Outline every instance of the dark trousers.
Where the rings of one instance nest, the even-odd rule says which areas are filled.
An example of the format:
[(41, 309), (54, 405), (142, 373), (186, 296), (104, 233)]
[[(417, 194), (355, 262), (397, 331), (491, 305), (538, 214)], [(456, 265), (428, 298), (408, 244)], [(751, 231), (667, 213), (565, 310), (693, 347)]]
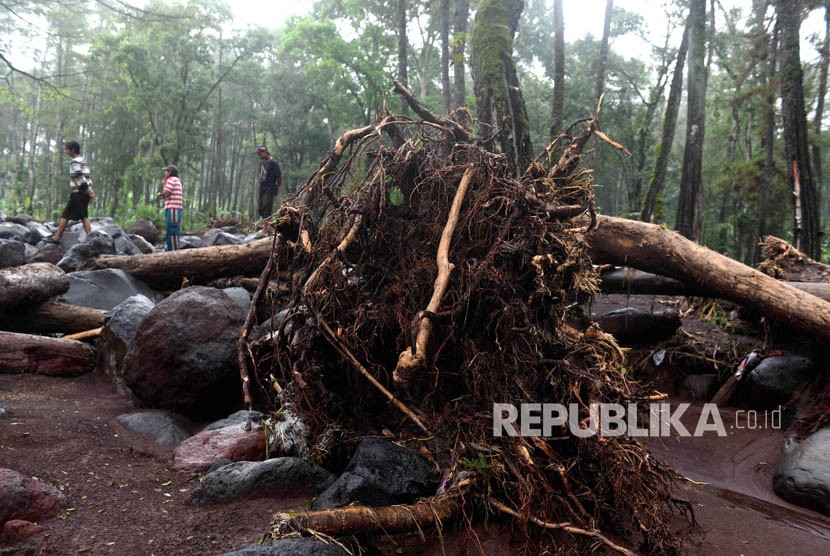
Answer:
[(264, 219), (267, 218), (273, 214), (273, 206), (275, 195), (275, 193), (266, 191), (265, 192), (261, 191), (259, 195), (259, 202), (258, 211), (259, 217)]
[(182, 209), (165, 209), (166, 227), (166, 250), (169, 251), (177, 250), (179, 247), (180, 229), (180, 225), (182, 213)]

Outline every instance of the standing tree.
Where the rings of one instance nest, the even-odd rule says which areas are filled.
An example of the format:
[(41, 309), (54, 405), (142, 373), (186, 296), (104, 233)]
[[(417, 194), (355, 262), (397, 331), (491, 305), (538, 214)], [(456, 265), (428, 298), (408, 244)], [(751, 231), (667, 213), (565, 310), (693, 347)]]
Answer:
[(810, 162), (807, 138), (807, 124), (804, 104), (803, 77), (800, 56), (800, 30), (801, 4), (800, 0), (776, 0), (775, 5), (780, 30), (782, 118), (783, 122), (786, 164), (788, 180), (793, 193), (794, 215), (793, 244), (800, 250), (814, 259), (820, 259), (820, 228), (818, 202)]
[(465, 60), (465, 47), (467, 40), (467, 26), (469, 15), (469, 0), (455, 0), (454, 25), (454, 33), (452, 45), (453, 83), (452, 102), (453, 108), (458, 108), (466, 105)]
[(688, 24), (689, 34), (689, 51), (687, 93), (688, 93), (686, 138), (676, 222), (676, 229), (687, 238), (696, 240), (700, 238), (702, 214), (702, 167), (703, 145), (705, 133), (705, 108), (706, 78), (705, 74), (706, 10), (706, 0), (690, 0), (689, 20)]
[(517, 174), (523, 173), (530, 163), (531, 147), (528, 120), (524, 100), (520, 89), (513, 57), (513, 40), (524, 5), (522, 0), (482, 0), (476, 13), (472, 41), (472, 70), (476, 95), (478, 99), (477, 116), (482, 127), (481, 134), (485, 139), (485, 147), (492, 152), (505, 153)]
[(564, 105), (565, 51), (564, 32), (563, 0), (554, 0), (553, 11), (554, 57), (554, 76), (552, 110), (552, 121), (550, 131), (550, 138), (553, 139), (562, 131), (562, 124)]
[(652, 218), (659, 219), (663, 216), (657, 214), (658, 202), (666, 180), (669, 158), (673, 141), (678, 115), (682, 90), (683, 74), (688, 46), (689, 27), (688, 22), (677, 54), (673, 77), (671, 82), (663, 124), (661, 141), (659, 145), (657, 158), (654, 171), (651, 177), (643, 202), (641, 220), (648, 223)]

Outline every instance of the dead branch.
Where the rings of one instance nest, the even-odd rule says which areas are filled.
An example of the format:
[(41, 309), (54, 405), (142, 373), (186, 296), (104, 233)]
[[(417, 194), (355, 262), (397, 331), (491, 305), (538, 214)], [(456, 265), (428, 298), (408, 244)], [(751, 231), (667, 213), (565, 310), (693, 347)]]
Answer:
[(495, 499), (490, 499), (489, 503), (500, 511), (521, 520), (525, 519), (536, 525), (549, 530), (561, 530), (572, 534), (591, 537), (596, 539), (617, 552), (626, 556), (637, 556), (634, 552), (616, 544), (606, 537), (600, 531), (594, 530), (589, 530), (573, 526), (570, 522), (554, 523), (544, 521), (532, 516), (523, 517), (520, 513), (512, 509)]
[(432, 328), (432, 319), (426, 315), (437, 313), (448, 284), (450, 276), (454, 266), (449, 260), (449, 249), (469, 183), (475, 172), (472, 168), (468, 168), (464, 173), (455, 194), (445, 227), (442, 233), (437, 252), (437, 262), (438, 274), (435, 280), (433, 294), (425, 310), (419, 314), (420, 322), (415, 344), (402, 352), (399, 356), (397, 365), (393, 375), (394, 379), (398, 384), (405, 385), (409, 384), (416, 371), (423, 366), (426, 360), (426, 351)]
[(443, 129), (457, 141), (472, 143), (475, 139), (475, 136), (459, 124), (453, 120), (436, 116), (418, 101), (407, 87), (396, 80), (393, 80), (393, 93), (403, 96), (406, 101), (416, 114), (421, 117), (424, 121), (437, 125)]
[(460, 507), (456, 500), (449, 498), (434, 498), (430, 500), (409, 505), (398, 505), (378, 507), (352, 506), (327, 510), (306, 512), (297, 516), (281, 513), (275, 517), (272, 527), (273, 534), (277, 538), (283, 537), (292, 533), (310, 531), (336, 537), (341, 536), (359, 534), (374, 535), (388, 533), (419, 531), (432, 527), (440, 527), (443, 523), (454, 519), (459, 513)]

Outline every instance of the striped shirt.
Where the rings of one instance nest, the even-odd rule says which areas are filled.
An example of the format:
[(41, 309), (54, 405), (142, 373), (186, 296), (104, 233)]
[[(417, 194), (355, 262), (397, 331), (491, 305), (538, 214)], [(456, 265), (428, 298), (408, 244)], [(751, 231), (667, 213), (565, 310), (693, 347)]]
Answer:
[(178, 177), (174, 176), (168, 176), (164, 182), (164, 191), (169, 193), (169, 196), (165, 199), (164, 208), (167, 209), (183, 209), (183, 204), (182, 185)]
[(70, 187), (72, 192), (77, 192), (83, 184), (91, 187), (90, 170), (89, 166), (82, 156), (78, 155), (71, 160), (70, 167)]

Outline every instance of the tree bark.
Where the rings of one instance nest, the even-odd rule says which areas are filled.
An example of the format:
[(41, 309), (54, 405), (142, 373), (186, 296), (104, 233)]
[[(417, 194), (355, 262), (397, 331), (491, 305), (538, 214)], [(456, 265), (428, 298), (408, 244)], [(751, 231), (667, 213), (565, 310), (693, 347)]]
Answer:
[(467, 40), (467, 26), (469, 15), (469, 0), (455, 0), (454, 25), (454, 34), (452, 44), (453, 88), (453, 96), (452, 103), (454, 109), (466, 106), (465, 51), (465, 47)]
[(830, 342), (830, 303), (792, 287), (732, 259), (712, 251), (660, 226), (612, 217), (598, 216), (596, 229), (589, 233), (588, 239), (591, 245), (591, 254), (594, 261), (634, 267), (650, 272), (664, 275), (689, 283), (698, 284), (710, 291), (712, 296), (730, 300), (746, 305), (780, 323), (802, 333)]
[(518, 178), (528, 168), (531, 158), (531, 146), (528, 117), (513, 58), (513, 40), (523, 8), (523, 0), (482, 0), (476, 13), (473, 34), (473, 45), (472, 65), (477, 104), (477, 116), (482, 130), (479, 135), (485, 137), (484, 146), (490, 152), (505, 153)]
[[(401, 83), (408, 86), (408, 69), (407, 58), (408, 50), (407, 27), (407, 0), (397, 0), (396, 26), (397, 28), (398, 42), (397, 46), (398, 60), (397, 80)], [(405, 101), (401, 98), (400, 111), (405, 116), (408, 112), (408, 106)]]
[(30, 307), (20, 307), (12, 312), (0, 312), (0, 329), (13, 332), (32, 333), (70, 333), (84, 331), (102, 326), (107, 312), (103, 310), (77, 306), (58, 302), (49, 301)]
[(58, 267), (50, 263), (32, 263), (22, 266), (0, 269), (0, 311), (7, 311), (21, 305), (37, 303), (66, 292), (70, 286), (69, 277)]
[(450, 49), (449, 39), (450, 17), (450, 0), (440, 0), (441, 18), (441, 67), (442, 101), (444, 113), (449, 114), (452, 109), (452, 101), (450, 77), (449, 69), (450, 61), (449, 51)]
[(554, 55), (554, 77), (552, 107), (552, 121), (550, 131), (550, 140), (552, 141), (563, 131), (562, 126), (564, 107), (565, 50), (564, 31), (563, 0), (554, 0), (553, 13)]
[(687, 127), (679, 199), (676, 220), (676, 228), (683, 236), (696, 241), (700, 239), (702, 216), (702, 167), (703, 145), (705, 133), (705, 111), (706, 75), (705, 64), (706, 22), (706, 0), (690, 0), (689, 24), (689, 50), (687, 92)]
[(52, 376), (77, 376), (92, 371), (95, 367), (95, 351), (91, 346), (79, 341), (51, 338), (47, 337), (6, 332), (0, 332), (0, 373), (34, 373)]
[(677, 55), (676, 61), (664, 118), (662, 130), (662, 135), (654, 171), (650, 180), (645, 196), (641, 213), (641, 221), (648, 222), (654, 217), (656, 221), (663, 219), (662, 211), (658, 210), (659, 200), (666, 181), (669, 159), (678, 118), (683, 82), (683, 74), (688, 46), (689, 27), (687, 23)]
[(608, 56), (611, 21), (613, 10), (613, 0), (606, 0), (606, 4), (604, 21), (603, 32), (597, 66), (597, 75), (595, 85), (595, 103), (598, 103), (600, 98), (604, 93)]
[(144, 281), (151, 287), (158, 289), (179, 287), (186, 277), (191, 283), (199, 283), (216, 278), (243, 275), (259, 275), (268, 260), (273, 242), (273, 238), (266, 238), (243, 245), (219, 246), (196, 249), (189, 249), (144, 255), (126, 256), (101, 256), (87, 263), (85, 269), (119, 268), (135, 277)]
[(784, 128), (785, 158), (788, 180), (794, 204), (794, 246), (815, 259), (820, 258), (820, 221), (816, 191), (810, 161), (807, 139), (807, 126), (803, 87), (803, 75), (800, 57), (800, 28), (801, 0), (775, 0), (776, 10), (780, 30), (782, 119)]
[(454, 518), (459, 513), (459, 504), (453, 499), (436, 499), (431, 501), (421, 502), (408, 506), (400, 505), (377, 507), (351, 506), (326, 510), (305, 512), (297, 516), (281, 513), (279, 517), (278, 534), (286, 534), (297, 531), (310, 530), (336, 537), (361, 533), (368, 535), (414, 531), (440, 524)]

